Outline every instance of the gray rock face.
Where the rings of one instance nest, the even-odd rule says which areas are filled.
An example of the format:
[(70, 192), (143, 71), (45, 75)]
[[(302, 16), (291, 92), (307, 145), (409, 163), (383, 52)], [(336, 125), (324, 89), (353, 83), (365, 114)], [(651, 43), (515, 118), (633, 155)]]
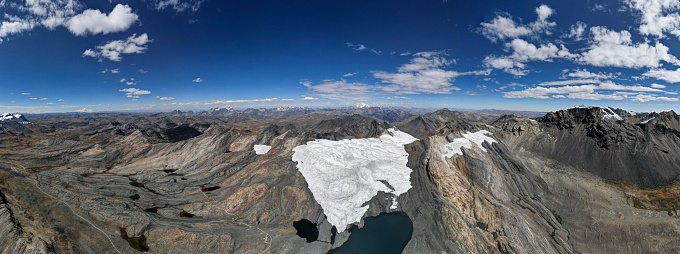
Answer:
[[(105, 116), (58, 118), (71, 128), (54, 129), (38, 125), (27, 143), (0, 148), (0, 249), (5, 253), (136, 253), (140, 251), (155, 253), (324, 253), (343, 244), (352, 235), (347, 231), (337, 234), (331, 245), (331, 226), (291, 158), (294, 148), (316, 138), (339, 139), (378, 137), (391, 125), (371, 117), (351, 115), (298, 118), (288, 122), (265, 118), (266, 112), (251, 122), (210, 122), (185, 116), (171, 119), (167, 116)], [(494, 119), (473, 114), (442, 110), (397, 124), (398, 128), (423, 138), (406, 146), (412, 189), (398, 197), (398, 211), (404, 211), (413, 222), (414, 232), (403, 253), (679, 253), (680, 223), (677, 210), (680, 205), (680, 184), (664, 184), (678, 175), (678, 116), (671, 112), (648, 115), (655, 118), (645, 123), (603, 119), (598, 110), (579, 109), (550, 113), (537, 122), (512, 115)], [(464, 134), (483, 129), (491, 131), (496, 142), (463, 148), (461, 153), (445, 158), (443, 147)], [(317, 241), (310, 243), (296, 235), (292, 222), (307, 219), (317, 224), (319, 236)], [(366, 203), (370, 206), (364, 218), (392, 211), (390, 195), (380, 192)], [(188, 125), (202, 134), (194, 136), (178, 130), (174, 135), (166, 130)], [(272, 146), (268, 153), (259, 155), (252, 150), (254, 145)], [(148, 135), (145, 131), (153, 129), (161, 136)], [(645, 189), (640, 186), (660, 186), (656, 189)], [(1, 144), (15, 140), (6, 138)]]

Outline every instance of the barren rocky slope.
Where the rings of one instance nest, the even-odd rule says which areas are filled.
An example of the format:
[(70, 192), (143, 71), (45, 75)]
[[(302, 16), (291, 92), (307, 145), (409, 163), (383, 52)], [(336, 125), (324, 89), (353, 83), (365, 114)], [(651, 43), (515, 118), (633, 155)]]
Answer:
[[(325, 115), (312, 112), (289, 118), (269, 118), (260, 115), (252, 119), (177, 115), (97, 115), (36, 119), (31, 133), (7, 135), (0, 140), (0, 221), (0, 249), (4, 253), (137, 253), (324, 253), (343, 244), (351, 235), (346, 229), (333, 233), (331, 225), (292, 158), (293, 149), (314, 139), (370, 138), (388, 134), (389, 123), (368, 116), (352, 115)], [(678, 174), (678, 117), (674, 112), (653, 113), (643, 119), (650, 121), (605, 119), (599, 107), (552, 112), (537, 121), (515, 116), (497, 118), (445, 110), (411, 118), (396, 125), (399, 129), (421, 139), (404, 146), (408, 156), (412, 188), (397, 198), (398, 206), (394, 209), (387, 193), (379, 192), (366, 204), (369, 208), (363, 218), (386, 212), (404, 211), (413, 222), (414, 232), (403, 253), (604, 253), (679, 252), (680, 226), (677, 212), (680, 199), (680, 185), (672, 181)], [(450, 157), (445, 156), (446, 146), (477, 130), (490, 130), (494, 142), (473, 143)], [(297, 235), (292, 223), (303, 219), (316, 223), (319, 233), (317, 240), (310, 242)], [(269, 152), (259, 155), (252, 150), (254, 145), (271, 145)], [(628, 164), (631, 160), (640, 161), (637, 166)]]

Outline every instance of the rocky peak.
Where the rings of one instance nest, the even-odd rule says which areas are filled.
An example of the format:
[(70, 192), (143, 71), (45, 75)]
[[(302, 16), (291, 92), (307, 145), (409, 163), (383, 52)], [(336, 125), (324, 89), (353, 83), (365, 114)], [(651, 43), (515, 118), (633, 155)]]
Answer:
[(502, 125), (508, 123), (512, 123), (521, 122), (528, 119), (517, 115), (513, 113), (514, 114), (506, 114), (499, 117), (495, 120), (494, 120), (492, 124), (495, 125)]
[(577, 107), (573, 108), (551, 112), (537, 120), (547, 126), (554, 126), (560, 129), (572, 129), (579, 125), (591, 125), (596, 124), (605, 120), (616, 120), (620, 121), (624, 119), (617, 112), (622, 112), (625, 110), (615, 109), (608, 107), (604, 108), (600, 107)]

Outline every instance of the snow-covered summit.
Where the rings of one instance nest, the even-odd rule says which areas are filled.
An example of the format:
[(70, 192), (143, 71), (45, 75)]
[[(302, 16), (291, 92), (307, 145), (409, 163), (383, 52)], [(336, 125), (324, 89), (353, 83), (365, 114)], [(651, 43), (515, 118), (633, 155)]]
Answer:
[(357, 104), (353, 107), (358, 108), (368, 108), (371, 106), (365, 103), (361, 102)]
[(21, 114), (3, 113), (5, 114), (0, 115), (0, 122), (9, 121), (13, 121), (20, 122), (26, 124), (30, 122)]

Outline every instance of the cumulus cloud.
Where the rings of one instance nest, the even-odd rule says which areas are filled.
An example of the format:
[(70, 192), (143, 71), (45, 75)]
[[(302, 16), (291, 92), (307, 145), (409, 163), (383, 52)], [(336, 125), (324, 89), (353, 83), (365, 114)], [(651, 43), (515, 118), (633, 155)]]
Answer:
[(348, 74), (344, 74), (343, 77), (348, 77), (353, 76), (359, 73), (346, 73)]
[(151, 94), (151, 92), (146, 90), (142, 90), (135, 88), (125, 88), (127, 89), (122, 89), (118, 91), (123, 92), (126, 94), (127, 98), (132, 98), (136, 99), (140, 98), (140, 95), (144, 95)]
[[(652, 93), (659, 93), (676, 94), (662, 90), (657, 87), (648, 87), (637, 85), (630, 86), (617, 84), (611, 81), (607, 81), (596, 83), (591, 80), (580, 80), (577, 82), (568, 83), (563, 81), (558, 81), (559, 83), (552, 83), (553, 86), (546, 87), (545, 85), (535, 87), (517, 91), (503, 92), (505, 98), (534, 98), (538, 99), (563, 98), (593, 100), (627, 100), (639, 102), (654, 101), (677, 101), (679, 98), (674, 98), (659, 96)], [(586, 84), (584, 85), (570, 85), (572, 84)]]
[(33, 29), (35, 25), (34, 21), (28, 20), (15, 20), (13, 21), (3, 21), (0, 24), (0, 43), (3, 42), (3, 38), (7, 37), (13, 34), (17, 34)]
[(204, 81), (200, 78), (195, 78), (197, 79), (192, 80), (192, 82), (199, 83), (203, 82)]
[(483, 61), (484, 65), (490, 68), (501, 69), (508, 73), (518, 76), (522, 76), (528, 74), (525, 63), (532, 61), (545, 61), (550, 62), (554, 59), (570, 59), (574, 57), (564, 45), (557, 46), (551, 43), (541, 45), (537, 46), (522, 39), (515, 39), (512, 41), (505, 44), (506, 50), (507, 50), (513, 53), (508, 56), (487, 56)]
[(31, 94), (30, 93), (21, 93), (22, 96), (26, 96)]
[(139, 73), (144, 74), (145, 74), (149, 72), (143, 69), (139, 69)]
[[(62, 25), (80, 9), (82, 8), (82, 4), (75, 0), (44, 0), (40, 1), (36, 0), (24, 1), (23, 5), (15, 3), (9, 3), (10, 7), (18, 9), (23, 15), (22, 17), (14, 16), (7, 14), (4, 16), (9, 20), (0, 22), (0, 43), (4, 38), (14, 34), (19, 34), (33, 29), (41, 25), (50, 30), (53, 30), (57, 27)], [(6, 1), (2, 0), (0, 6), (1, 7), (5, 5)]]
[(159, 100), (164, 101), (173, 100), (176, 98), (170, 97), (158, 97)]
[(676, 83), (680, 82), (680, 68), (679, 68), (675, 70), (657, 69), (653, 69), (646, 72), (642, 74), (643, 76), (655, 78), (661, 80), (663, 80), (670, 83)]
[(644, 67), (659, 67), (663, 61), (674, 64), (680, 64), (677, 58), (669, 53), (669, 48), (657, 41), (653, 46), (647, 43), (632, 44), (631, 33), (625, 30), (618, 32), (602, 27), (597, 27), (592, 27), (590, 30), (593, 35), (593, 40), (589, 48), (580, 56), (578, 60), (583, 63), (595, 66), (606, 67), (643, 68)]
[(583, 36), (586, 31), (587, 25), (584, 23), (580, 21), (579, 20), (576, 24), (571, 26), (570, 31), (568, 35), (566, 35), (567, 38), (571, 38), (577, 41), (583, 40)]
[(678, 14), (678, 10), (680, 10), (680, 1), (674, 0), (624, 0), (632, 10), (639, 12), (640, 25), (639, 30), (642, 35), (652, 35), (658, 37), (664, 37), (664, 33), (670, 33), (679, 37), (680, 39), (680, 14)]
[(120, 69), (118, 67), (117, 69), (113, 69), (112, 68), (111, 73), (115, 74), (120, 73)]
[(88, 49), (83, 53), (83, 57), (93, 57), (101, 59), (104, 58), (117, 62), (122, 60), (122, 54), (137, 54), (144, 53), (147, 48), (146, 44), (151, 41), (146, 33), (138, 36), (134, 34), (125, 40), (118, 40), (110, 41), (105, 44), (100, 46), (96, 46), (94, 50), (92, 49)]
[(667, 87), (664, 85), (654, 83), (652, 84), (651, 85), (652, 88), (664, 89)]
[(446, 58), (444, 52), (422, 52), (414, 54), (410, 62), (399, 67), (396, 73), (390, 73), (382, 71), (376, 71), (372, 75), (386, 85), (380, 86), (380, 89), (390, 93), (401, 94), (418, 94), (422, 93), (441, 94), (447, 94), (461, 89), (452, 85), (455, 78), (464, 75), (489, 75), (488, 71), (459, 72), (441, 69), (443, 67), (451, 64), (455, 62)]
[(88, 34), (96, 35), (100, 33), (105, 34), (124, 31), (131, 27), (134, 23), (138, 21), (138, 15), (132, 12), (132, 8), (127, 5), (117, 4), (109, 14), (103, 13), (95, 9), (89, 9), (80, 14), (74, 16), (65, 24), (71, 33), (78, 36), (84, 36)]
[(478, 31), (484, 36), (493, 42), (501, 40), (518, 38), (519, 37), (543, 33), (550, 34), (550, 29), (556, 26), (556, 22), (550, 22), (547, 20), (555, 11), (546, 5), (538, 6), (535, 11), (538, 17), (536, 21), (526, 25), (516, 23), (513, 19), (513, 17), (507, 14), (498, 14), (493, 20), (488, 23), (482, 22)]

